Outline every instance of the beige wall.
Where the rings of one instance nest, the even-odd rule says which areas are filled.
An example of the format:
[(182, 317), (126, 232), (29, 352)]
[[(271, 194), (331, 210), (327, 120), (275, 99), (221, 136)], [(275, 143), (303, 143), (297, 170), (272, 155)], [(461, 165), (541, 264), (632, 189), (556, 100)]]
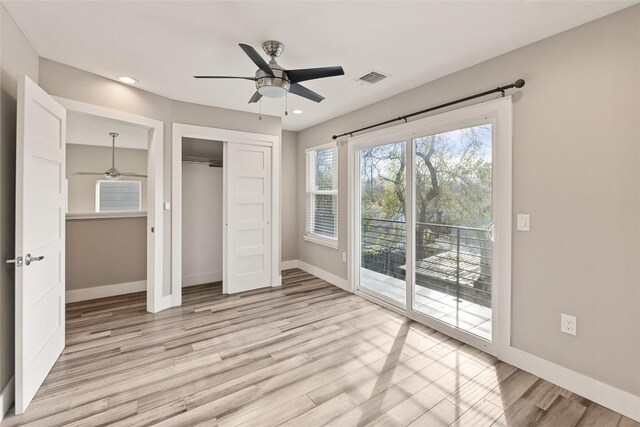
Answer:
[[(512, 339), (515, 347), (640, 396), (640, 212), (640, 6), (636, 6), (512, 52), (301, 132), (299, 136), (298, 165), (298, 183), (304, 183), (304, 148), (329, 142), (332, 135), (411, 112), (521, 78), (526, 79), (526, 86), (514, 96), (513, 137), (513, 213), (531, 213), (531, 233), (513, 233), (512, 314)], [(302, 241), (304, 218), (304, 185), (298, 184), (298, 258), (346, 279), (347, 268), (339, 253), (346, 250), (347, 200), (346, 146), (340, 149), (340, 251)], [(578, 317), (578, 337), (572, 337), (559, 332), (560, 315), (563, 311)]]
[[(105, 177), (85, 175), (74, 175), (75, 172), (85, 172), (106, 171), (111, 165), (112, 148), (89, 145), (73, 144), (66, 144), (66, 175), (68, 182), (68, 213), (88, 213), (95, 212), (96, 181), (105, 179)], [(148, 150), (116, 148), (116, 166), (122, 172), (131, 172), (143, 174), (147, 174)], [(122, 180), (141, 182), (141, 199), (142, 211), (147, 211), (147, 178), (126, 177)]]
[(298, 259), (297, 219), (298, 177), (297, 158), (298, 136), (296, 132), (286, 131), (282, 131), (282, 193), (281, 202), (282, 221), (281, 230), (281, 257), (282, 261)]
[(66, 290), (73, 290), (145, 280), (146, 276), (146, 221), (147, 217), (130, 217), (132, 218), (86, 219), (66, 220)]
[(15, 157), (17, 79), (25, 73), (34, 81), (38, 82), (38, 56), (6, 10), (0, 3), (0, 84), (1, 88), (0, 99), (0, 350), (0, 390), (2, 390), (14, 374), (14, 266), (5, 264), (4, 260), (14, 258), (15, 252)]

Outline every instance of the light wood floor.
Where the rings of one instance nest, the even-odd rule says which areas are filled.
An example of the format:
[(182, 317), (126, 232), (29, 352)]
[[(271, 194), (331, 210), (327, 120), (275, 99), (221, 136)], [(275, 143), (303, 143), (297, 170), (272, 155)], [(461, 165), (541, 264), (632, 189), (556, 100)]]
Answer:
[(156, 314), (146, 313), (144, 293), (71, 304), (67, 306), (67, 347), (26, 413), (15, 417), (11, 410), (1, 425), (83, 426), (106, 425), (310, 426), (327, 424), (334, 426), (447, 426), (639, 426), (633, 421), (432, 330), (331, 285), (300, 270), (284, 271), (284, 287), (223, 297), (220, 284), (191, 287), (184, 291), (183, 306)]

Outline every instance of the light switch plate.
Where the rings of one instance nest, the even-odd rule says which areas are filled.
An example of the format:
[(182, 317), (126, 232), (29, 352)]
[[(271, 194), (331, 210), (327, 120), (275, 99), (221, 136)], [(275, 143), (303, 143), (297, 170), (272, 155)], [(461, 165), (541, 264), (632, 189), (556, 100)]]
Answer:
[(518, 214), (517, 217), (517, 230), (520, 231), (530, 231), (530, 215), (528, 214)]
[(561, 316), (561, 332), (568, 334), (575, 336), (577, 335), (577, 317), (562, 313)]
[(170, 210), (171, 208), (171, 203), (169, 202), (164, 202), (164, 210)]
[(342, 252), (342, 261), (345, 262), (347, 261), (347, 254), (346, 252)]

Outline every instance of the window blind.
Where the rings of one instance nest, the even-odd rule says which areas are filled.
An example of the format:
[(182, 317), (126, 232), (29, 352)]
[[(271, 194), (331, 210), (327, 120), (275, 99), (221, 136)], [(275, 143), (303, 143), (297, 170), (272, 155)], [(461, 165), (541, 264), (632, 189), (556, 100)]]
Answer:
[(306, 232), (308, 236), (337, 240), (338, 228), (337, 224), (338, 206), (338, 148), (333, 145), (329, 147), (323, 147), (307, 151), (307, 200), (306, 223)]
[(96, 186), (96, 212), (129, 212), (141, 210), (141, 181), (109, 181), (99, 180)]

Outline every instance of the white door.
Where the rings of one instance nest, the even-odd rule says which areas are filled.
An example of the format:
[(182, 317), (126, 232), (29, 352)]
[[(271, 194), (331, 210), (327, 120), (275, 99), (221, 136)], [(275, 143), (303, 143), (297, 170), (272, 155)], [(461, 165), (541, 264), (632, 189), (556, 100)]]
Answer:
[(15, 413), (23, 413), (65, 346), (65, 248), (65, 154), (66, 110), (26, 76), (19, 82), (17, 113), (16, 196), (16, 230), (15, 355)]
[(226, 227), (225, 276), (224, 287), (226, 293), (235, 293), (270, 286), (271, 270), (271, 193), (272, 189), (271, 178), (271, 147), (267, 146), (229, 142), (225, 144), (225, 160), (224, 167), (225, 173)]

